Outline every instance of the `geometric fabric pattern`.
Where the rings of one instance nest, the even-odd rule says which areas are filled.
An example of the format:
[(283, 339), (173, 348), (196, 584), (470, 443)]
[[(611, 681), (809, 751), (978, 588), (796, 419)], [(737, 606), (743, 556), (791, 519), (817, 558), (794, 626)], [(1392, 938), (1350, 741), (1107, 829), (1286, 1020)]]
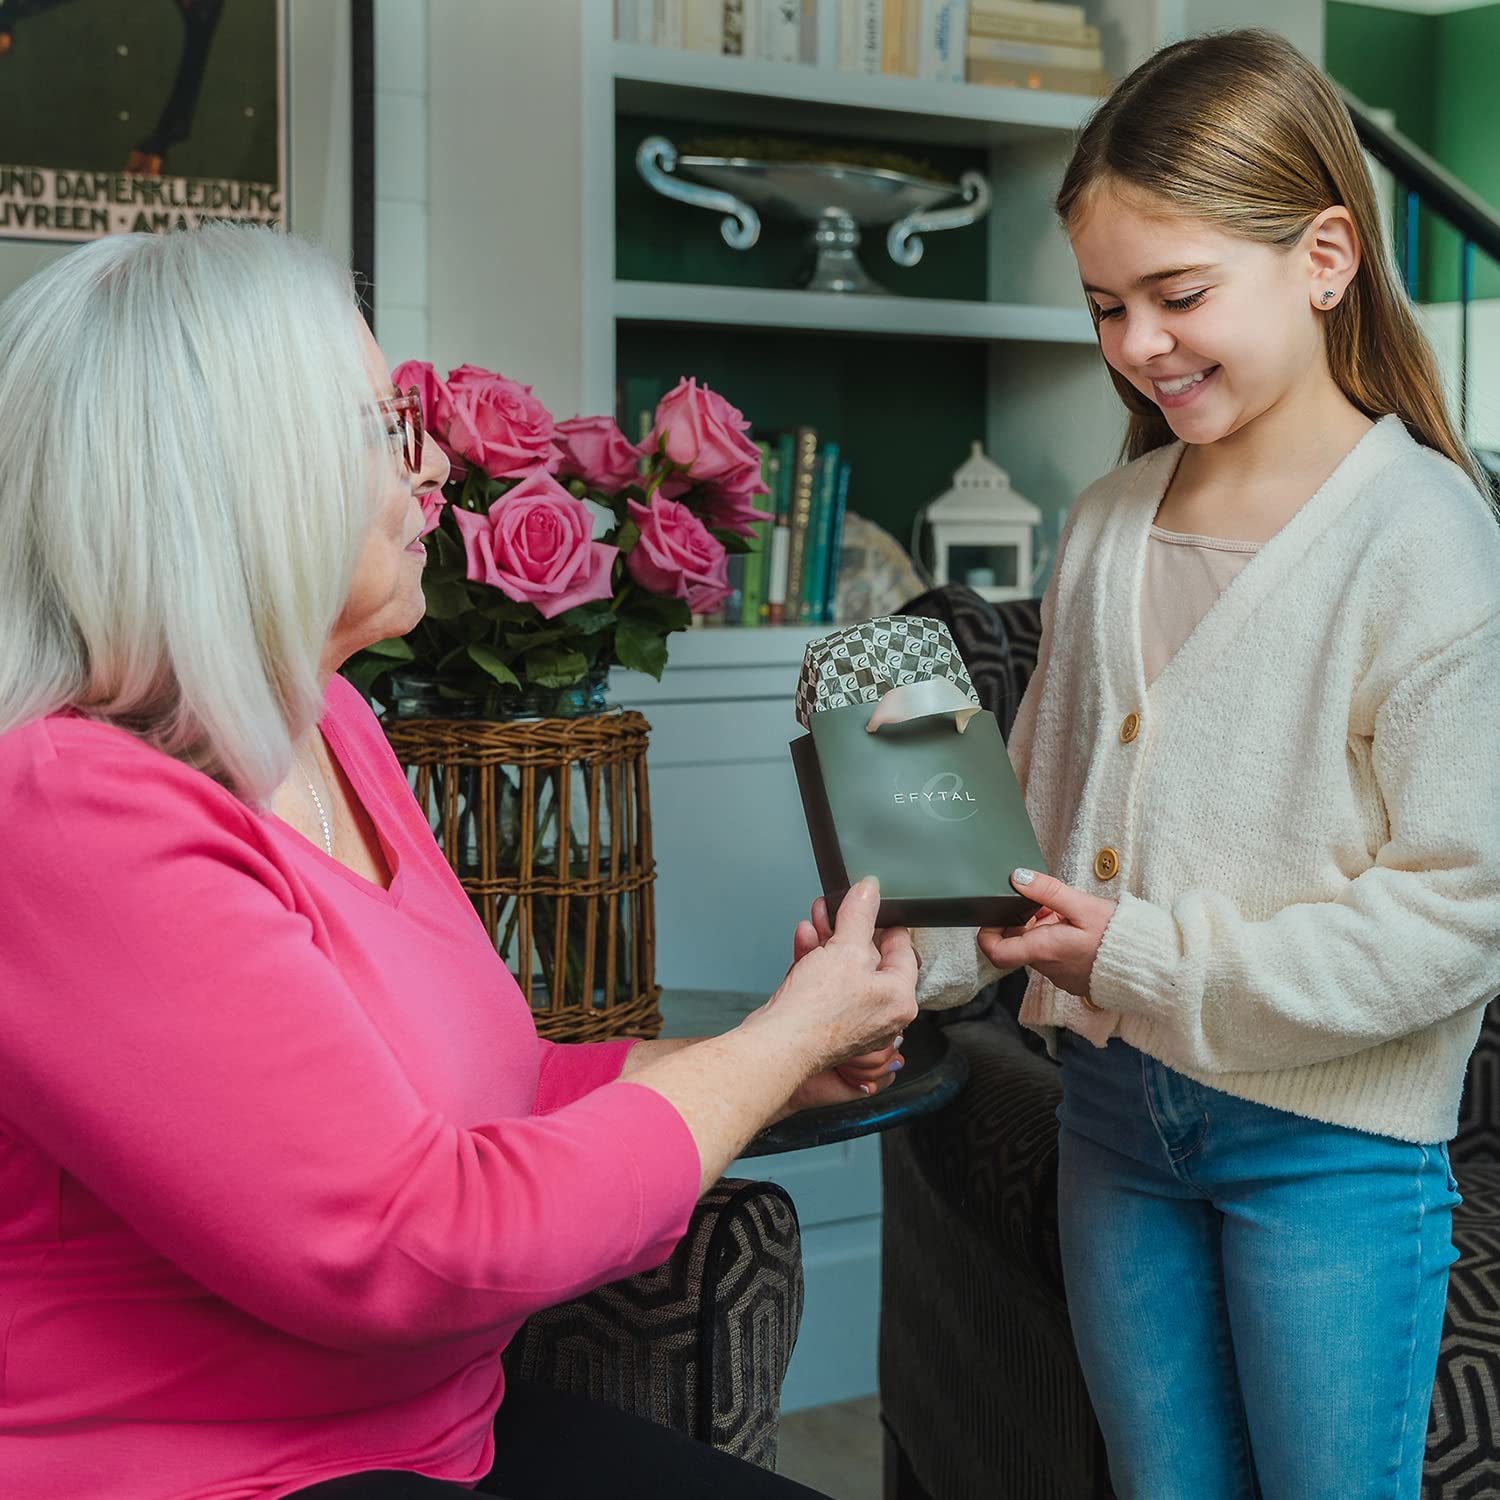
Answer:
[[(889, 1436), (886, 1500), (970, 1500), (997, 1494), (1061, 1500), (1106, 1500), (1111, 1494), (1104, 1453), (1067, 1327), (1057, 1231), (1056, 1175), (1058, 1072), (1035, 1037), (1014, 1020), (1025, 976), (1014, 973), (959, 1010), (923, 1014), (914, 1025), (939, 1025), (968, 1062), (968, 1083), (948, 1108), (881, 1137), (884, 1188), (880, 1379), (882, 1418)], [(1453, 1234), (1460, 1257), (1450, 1272), (1447, 1308), (1426, 1444), (1421, 1500), (1500, 1500), (1500, 1006), (1491, 1002), (1468, 1073), (1451, 1159), (1464, 1202), (1455, 1210)], [(1041, 616), (1036, 599), (989, 605), (968, 590), (948, 585), (905, 606), (948, 623), (982, 703), (1007, 732), (1037, 658)]]
[(663, 1265), (534, 1314), (520, 1329), (503, 1355), (508, 1374), (587, 1396), (690, 1435), (764, 1468), (775, 1470), (781, 1387), (796, 1341), (804, 1300), (799, 1224), (791, 1199), (783, 1189), (771, 1183), (722, 1178), (698, 1201), (685, 1236)]
[(976, 708), (981, 704), (946, 626), (933, 619), (896, 616), (878, 618), (845, 628), (808, 644), (795, 695), (795, 716), (804, 729), (810, 728), (811, 715), (830, 709), (875, 702), (893, 687), (939, 679), (952, 681)]

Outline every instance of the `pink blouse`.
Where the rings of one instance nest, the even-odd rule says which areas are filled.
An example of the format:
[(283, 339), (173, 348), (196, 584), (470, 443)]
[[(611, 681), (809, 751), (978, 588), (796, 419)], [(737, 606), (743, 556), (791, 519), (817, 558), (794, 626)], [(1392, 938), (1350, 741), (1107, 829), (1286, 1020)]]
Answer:
[(373, 715), (347, 682), (332, 680), (322, 731), (378, 830), (394, 879), (389, 891), (367, 882), (274, 816), (250, 809), (210, 779), (114, 728), (73, 716), (40, 720), (0, 738), (0, 1373), (0, 1493), (33, 1500), (108, 1494), (118, 1500), (267, 1500), (345, 1471), (394, 1466), (471, 1484), (492, 1464), (491, 1421), (503, 1393), (500, 1351), (530, 1312), (663, 1261), (685, 1229), (698, 1192), (700, 1160), (684, 1121), (661, 1095), (618, 1078), (629, 1042), (563, 1047), (539, 1042), (527, 1007), (439, 850)]

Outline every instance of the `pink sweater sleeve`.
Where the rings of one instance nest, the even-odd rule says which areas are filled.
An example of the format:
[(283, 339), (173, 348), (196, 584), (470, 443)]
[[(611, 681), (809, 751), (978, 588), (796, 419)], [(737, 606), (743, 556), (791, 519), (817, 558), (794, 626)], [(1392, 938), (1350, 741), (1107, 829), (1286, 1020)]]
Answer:
[(427, 1105), (318, 942), (316, 917), (299, 910), (257, 817), (205, 778), (143, 748), (76, 767), (42, 759), (26, 773), (0, 851), (0, 1123), (55, 1159), (188, 1275), (253, 1315), (300, 1337), (347, 1350), (403, 1348), (496, 1328), (600, 1283), (661, 1261), (684, 1231), (698, 1191), (699, 1155), (683, 1120), (662, 1096), (613, 1077), (624, 1048), (581, 1049), (577, 1067), (543, 1069), (553, 1112), (465, 1128)]

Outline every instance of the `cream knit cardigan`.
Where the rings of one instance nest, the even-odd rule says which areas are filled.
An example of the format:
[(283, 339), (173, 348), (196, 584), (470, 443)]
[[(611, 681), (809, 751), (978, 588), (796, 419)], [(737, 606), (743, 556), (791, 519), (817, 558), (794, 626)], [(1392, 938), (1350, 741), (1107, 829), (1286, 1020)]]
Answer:
[[(1183, 449), (1174, 443), (1102, 478), (1078, 499), (1044, 608), (1040, 659), (1010, 738), (1011, 753), (1049, 870), (1068, 883), (1120, 903), (1097, 953), (1088, 992), (1099, 1013), (1032, 972), (1020, 1019), (1053, 1041), (1061, 1021), (1101, 1045), (1111, 1033), (1213, 1089), (1306, 1116), (1426, 1144), (1453, 1136), (1465, 1069), (1488, 999), (1500, 990), (1500, 527), (1459, 468), (1414, 441), (1393, 415), (1375, 424), (1318, 492), (1247, 564), (1148, 690), (1142, 660), (1140, 591), (1149, 528)], [(1106, 845), (1119, 855), (1119, 874), (1100, 880), (1094, 859)], [(1132, 711), (1142, 719), (1136, 738), (1122, 742), (1121, 724)]]

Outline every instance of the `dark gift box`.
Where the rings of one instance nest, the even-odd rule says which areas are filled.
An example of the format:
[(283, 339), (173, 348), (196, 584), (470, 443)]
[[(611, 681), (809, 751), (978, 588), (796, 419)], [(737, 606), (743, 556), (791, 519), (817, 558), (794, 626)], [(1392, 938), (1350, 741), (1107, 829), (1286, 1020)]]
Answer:
[(880, 879), (879, 924), (927, 927), (1019, 925), (1038, 907), (1013, 891), (1008, 878), (1015, 867), (1045, 868), (995, 717), (983, 710), (944, 624), (917, 616), (870, 620), (814, 642), (807, 648), (796, 698), (797, 718), (810, 732), (792, 743), (791, 750), (824, 896), (833, 912), (854, 881), (871, 874)]

